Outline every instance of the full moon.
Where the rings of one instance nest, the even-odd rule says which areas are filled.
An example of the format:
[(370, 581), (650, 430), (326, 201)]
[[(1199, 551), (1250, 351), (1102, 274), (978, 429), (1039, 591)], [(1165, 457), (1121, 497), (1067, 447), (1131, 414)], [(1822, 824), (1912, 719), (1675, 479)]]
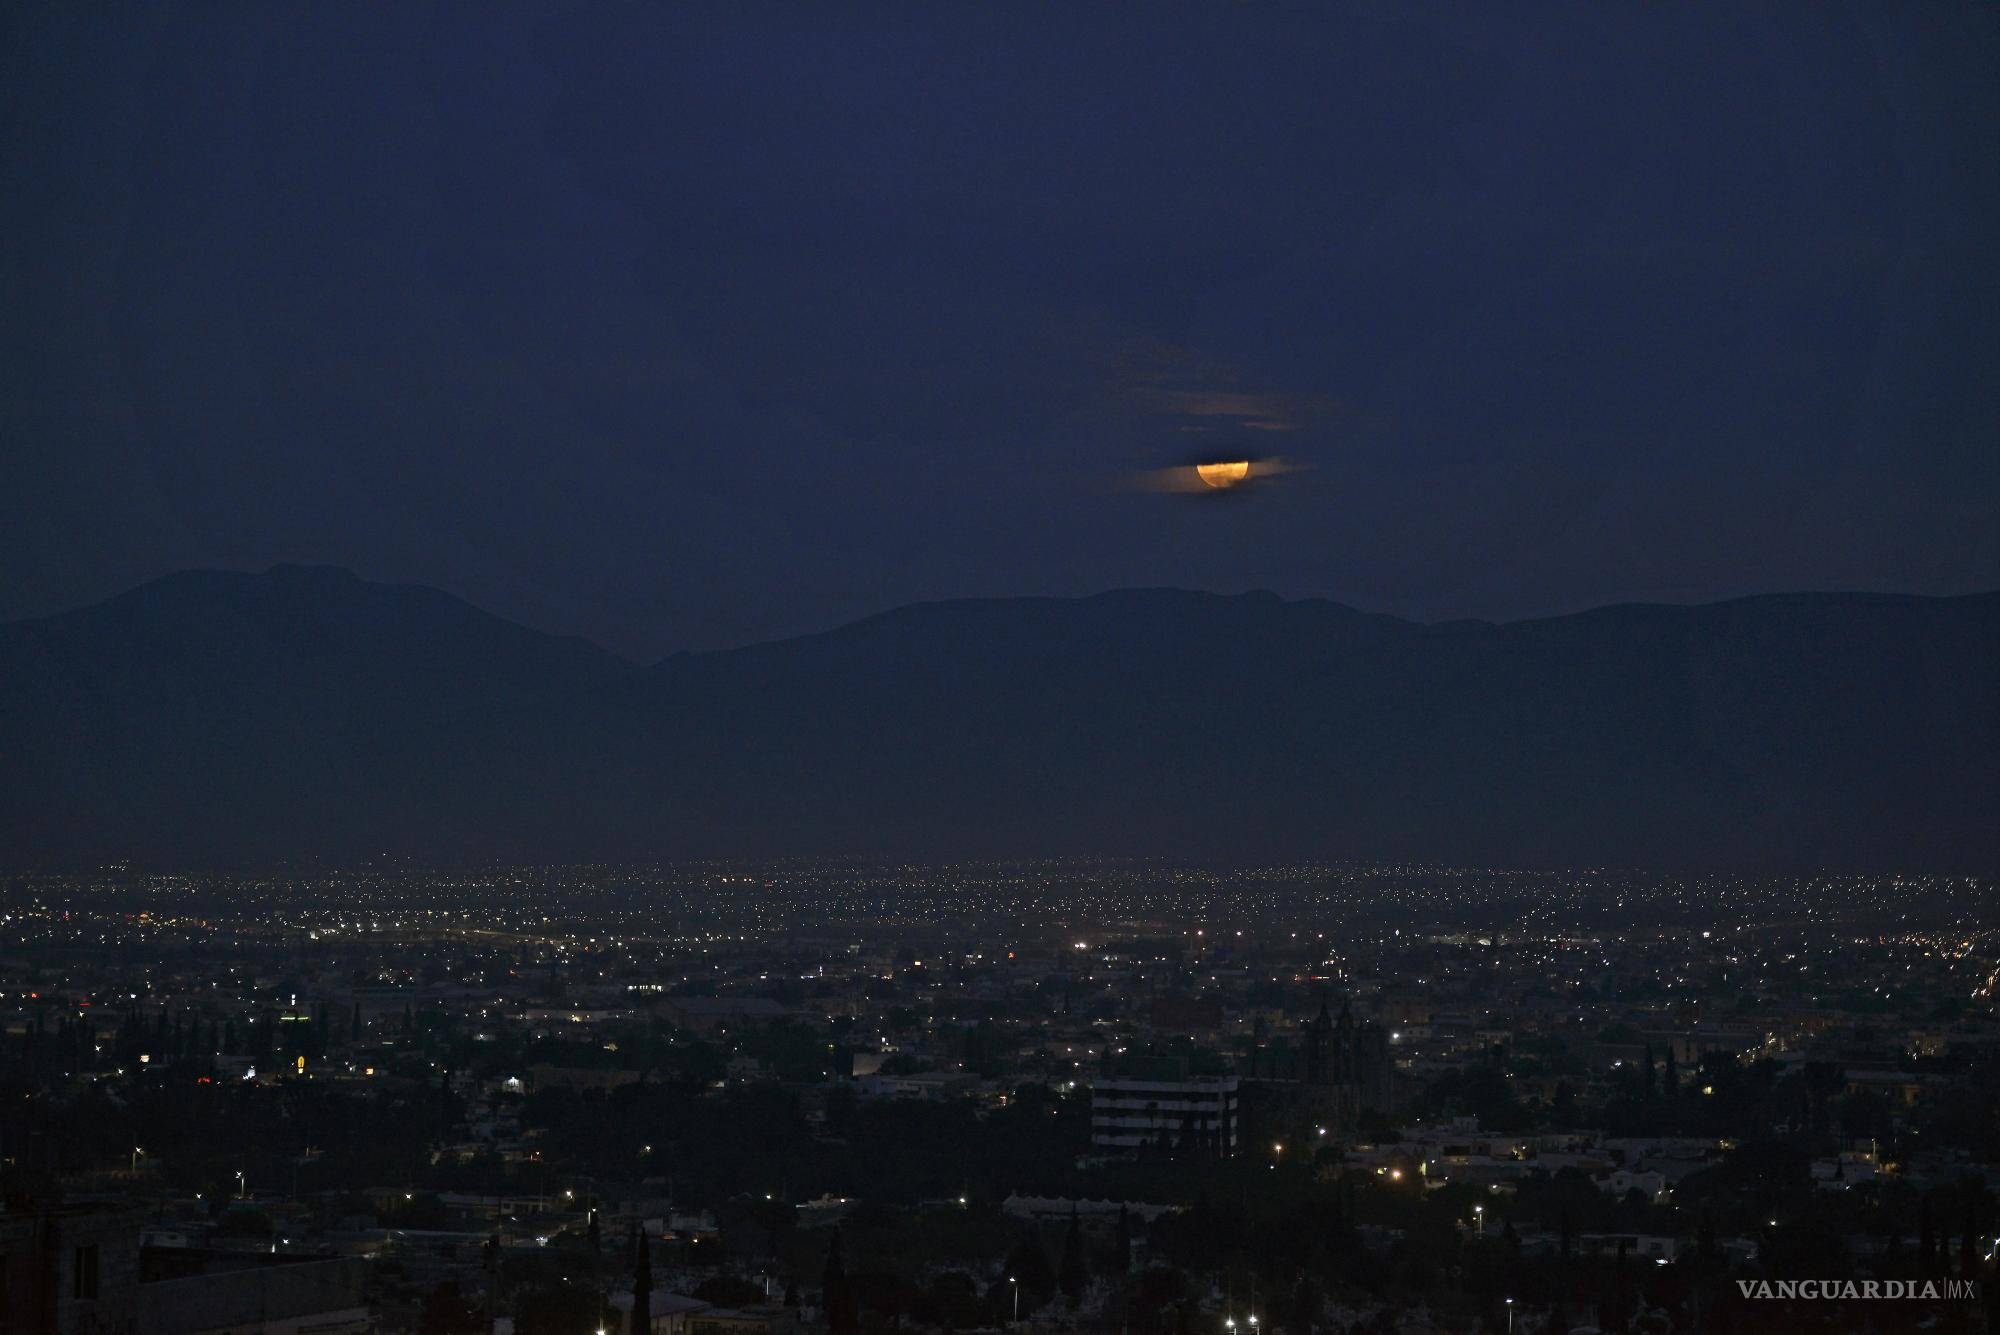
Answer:
[(1202, 482), (1210, 488), (1225, 489), (1237, 485), (1248, 478), (1250, 470), (1249, 460), (1235, 460), (1207, 463), (1196, 465), (1195, 471)]

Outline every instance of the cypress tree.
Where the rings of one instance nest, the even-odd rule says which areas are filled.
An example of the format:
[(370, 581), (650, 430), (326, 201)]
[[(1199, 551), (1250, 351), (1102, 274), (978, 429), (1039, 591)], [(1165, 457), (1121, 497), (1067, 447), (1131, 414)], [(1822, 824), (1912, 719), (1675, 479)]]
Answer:
[(1310, 1279), (1302, 1273), (1294, 1288), (1291, 1298), (1288, 1326), (1292, 1335), (1312, 1335), (1319, 1308), (1319, 1299)]
[(1081, 1238), (1079, 1217), (1074, 1208), (1065, 1239), (1058, 1275), (1059, 1286), (1072, 1309), (1080, 1303), (1089, 1276)]
[(648, 1242), (642, 1226), (635, 1225), (633, 1246), (636, 1256), (634, 1267), (632, 1316), (630, 1329), (633, 1335), (649, 1335), (651, 1327), (650, 1296), (653, 1286)]
[(858, 1310), (844, 1266), (841, 1232), (836, 1226), (822, 1274), (822, 1302), (826, 1317), (829, 1335), (858, 1335)]

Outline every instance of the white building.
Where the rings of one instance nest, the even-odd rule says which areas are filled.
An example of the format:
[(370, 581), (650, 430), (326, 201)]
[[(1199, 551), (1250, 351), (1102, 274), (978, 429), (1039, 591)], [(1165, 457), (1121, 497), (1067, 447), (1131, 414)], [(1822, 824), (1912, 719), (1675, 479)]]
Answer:
[(1220, 1156), (1232, 1155), (1237, 1148), (1240, 1117), (1238, 1081), (1233, 1077), (1168, 1080), (1098, 1080), (1091, 1087), (1092, 1146), (1099, 1149), (1134, 1150), (1149, 1146), (1195, 1150)]

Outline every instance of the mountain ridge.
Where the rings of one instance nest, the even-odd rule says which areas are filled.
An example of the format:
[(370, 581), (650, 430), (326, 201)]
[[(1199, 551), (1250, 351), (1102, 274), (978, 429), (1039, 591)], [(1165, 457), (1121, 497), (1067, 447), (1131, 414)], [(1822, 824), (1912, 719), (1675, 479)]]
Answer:
[(484, 610), (476, 603), (439, 587), (418, 582), (372, 580), (338, 563), (285, 561), (255, 571), (224, 567), (192, 567), (156, 576), (89, 603), (0, 622), (0, 631), (55, 622), (113, 607), (164, 588), (207, 582), (246, 585), (282, 579), (413, 592), (458, 604), (492, 620), (550, 638), (583, 645), (634, 667), (656, 666), (673, 659), (716, 654), (818, 638), (928, 609), (1093, 603), (1157, 596), (1207, 600), (1261, 601), (1287, 607), (1316, 607), (1428, 630), (1513, 627), (1596, 616), (1625, 609), (1702, 610), (1746, 604), (1824, 601), (1900, 603), (1944, 603), (2000, 600), (2000, 588), (1940, 595), (1859, 589), (1761, 591), (1705, 601), (1644, 599), (1622, 600), (1569, 611), (1502, 620), (1472, 617), (1452, 617), (1429, 621), (1371, 611), (1316, 594), (1291, 599), (1263, 587), (1229, 593), (1167, 585), (1122, 586), (1073, 595), (987, 595), (915, 600), (824, 628), (711, 649), (673, 650), (654, 660), (628, 658), (581, 634), (544, 631)]
[(0, 860), (12, 865), (136, 856), (197, 864), (396, 853), (475, 861), (828, 854), (915, 856), (1122, 854), (1753, 868), (1991, 869), (1997, 842), (1980, 810), (1993, 801), (2000, 595), (1767, 594), (1702, 605), (1634, 603), (1527, 621), (1417, 623), (1320, 600), (1168, 589), (1113, 590), (1080, 598), (960, 599), (908, 605), (806, 636), (633, 663), (580, 640), (521, 628), (425, 585), (378, 585), (335, 567), (280, 566), (264, 573), (181, 572), (84, 609), (0, 625)]

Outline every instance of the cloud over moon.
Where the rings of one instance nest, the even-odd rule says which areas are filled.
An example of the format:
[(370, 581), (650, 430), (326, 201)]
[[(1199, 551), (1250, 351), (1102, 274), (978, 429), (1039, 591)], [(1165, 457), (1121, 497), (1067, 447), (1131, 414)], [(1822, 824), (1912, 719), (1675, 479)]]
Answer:
[(1141, 402), (1151, 410), (1181, 420), (1177, 429), (1187, 433), (1206, 432), (1219, 427), (1272, 432), (1290, 432), (1300, 430), (1309, 414), (1308, 404), (1298, 396), (1193, 389), (1156, 391), (1141, 396)]

